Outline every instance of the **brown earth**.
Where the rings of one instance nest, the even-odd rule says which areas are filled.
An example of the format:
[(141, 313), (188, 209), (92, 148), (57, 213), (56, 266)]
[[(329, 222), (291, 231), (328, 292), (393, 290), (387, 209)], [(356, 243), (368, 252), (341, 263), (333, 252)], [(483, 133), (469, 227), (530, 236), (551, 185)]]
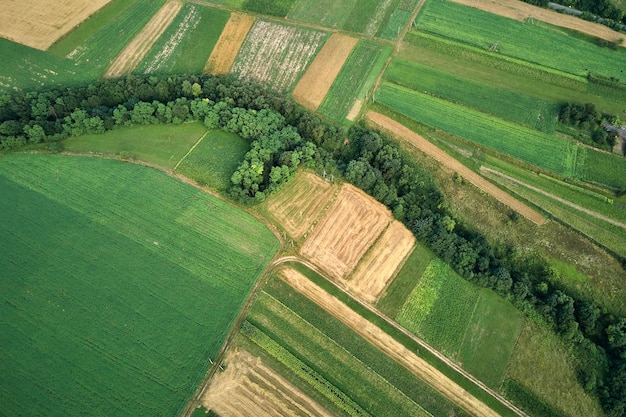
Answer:
[(0, 37), (31, 47), (42, 50), (46, 50), (55, 42), (112, 0), (65, 0), (52, 2), (48, 0), (4, 0), (2, 4), (2, 10), (0, 14)]
[(415, 237), (403, 224), (397, 221), (393, 221), (374, 245), (360, 262), (347, 283), (348, 289), (367, 302), (374, 303), (390, 281), (396, 274), (414, 247)]
[(330, 413), (273, 370), (262, 363), (261, 359), (243, 350), (239, 350), (235, 348), (228, 353), (225, 359), (226, 370), (221, 373), (217, 373), (202, 398), (202, 403), (206, 408), (214, 411), (223, 417), (266, 417), (283, 416), (306, 417), (316, 416), (325, 417), (331, 417)]
[(232, 13), (230, 18), (223, 30), (204, 68), (204, 72), (219, 75), (227, 74), (235, 60), (238, 52), (255, 20), (253, 16), (237, 13)]
[[(547, 23), (584, 33), (592, 36), (610, 41), (616, 41), (624, 38), (624, 35), (609, 28), (603, 25), (584, 20), (580, 18), (566, 14), (562, 14), (550, 9), (546, 9), (528, 4), (518, 0), (451, 0), (457, 3), (476, 8), (495, 14), (518, 20), (523, 21), (530, 17)], [(625, 41), (621, 41), (621, 45), (626, 46)]]
[(360, 99), (357, 99), (346, 117), (347, 120), (351, 121), (355, 121), (359, 114), (364, 103), (364, 100)]
[(409, 350), (379, 328), (355, 312), (332, 295), (313, 283), (300, 273), (290, 268), (282, 268), (279, 272), (280, 277), (296, 290), (317, 304), (365, 339), (404, 367), (413, 374), (428, 384), (447, 398), (470, 414), (476, 416), (495, 417), (499, 415), (428, 363)]
[(327, 206), (331, 203), (337, 188), (332, 186), (327, 182), (311, 173), (300, 173), (276, 194), (270, 198), (267, 206), (270, 212), (280, 223), (289, 235), (296, 239), (301, 238), (323, 213)]
[(513, 197), (490, 182), (475, 172), (471, 170), (436, 146), (401, 124), (390, 118), (379, 113), (369, 111), (366, 116), (369, 123), (407, 141), (426, 154), (436, 160), (444, 166), (456, 172), (469, 182), (505, 205), (514, 210), (537, 225), (541, 225), (545, 224), (546, 220), (540, 213)]
[(127, 45), (109, 66), (104, 75), (106, 77), (118, 77), (132, 72), (143, 59), (164, 31), (174, 19), (182, 7), (183, 3), (176, 1), (171, 1), (164, 4), (144, 27)]
[(365, 253), (391, 221), (391, 213), (382, 205), (357, 188), (349, 184), (344, 184), (341, 189), (337, 198), (326, 214), (302, 246), (301, 253), (315, 264), (322, 268), (334, 278), (343, 279), (349, 275)]
[(316, 111), (324, 99), (336, 77), (359, 39), (336, 33), (328, 39), (296, 86), (292, 93), (297, 102), (312, 111)]

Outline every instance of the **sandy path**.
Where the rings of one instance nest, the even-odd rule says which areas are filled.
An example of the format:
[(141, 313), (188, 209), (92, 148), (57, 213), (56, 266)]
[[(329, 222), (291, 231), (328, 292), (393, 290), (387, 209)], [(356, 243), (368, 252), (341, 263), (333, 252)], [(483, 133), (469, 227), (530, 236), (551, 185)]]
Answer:
[(68, 0), (52, 2), (48, 0), (4, 0), (2, 4), (2, 10), (0, 14), (0, 37), (41, 50), (45, 50), (63, 36), (68, 33), (86, 19), (112, 0)]
[(545, 224), (546, 220), (540, 213), (513, 197), (462, 164), (439, 148), (401, 124), (388, 117), (378, 113), (370, 111), (366, 116), (368, 121), (375, 126), (389, 132), (398, 137), (408, 141), (420, 150), (436, 160), (444, 166), (456, 172), (469, 182), (505, 205), (514, 210), (537, 225), (541, 225)]
[(292, 93), (297, 102), (310, 110), (315, 111), (323, 101), (331, 86), (357, 42), (357, 38), (335, 33), (329, 39), (322, 48), (298, 83)]
[[(603, 25), (587, 21), (577, 17), (559, 13), (550, 9), (546, 9), (528, 4), (518, 0), (451, 0), (457, 3), (487, 11), (491, 13), (522, 21), (530, 17), (558, 26), (574, 30), (610, 41), (617, 41), (625, 36)], [(625, 41), (622, 41), (620, 45), (625, 46)]]
[(177, 1), (170, 1), (163, 5), (161, 8), (144, 27), (121, 52), (109, 66), (104, 75), (106, 77), (118, 77), (132, 72), (143, 59), (180, 10), (183, 4)]
[(314, 284), (298, 272), (289, 268), (283, 268), (278, 275), (296, 290), (310, 299), (375, 346), (387, 355), (399, 363), (416, 376), (426, 382), (443, 395), (473, 416), (484, 416), (495, 417), (499, 415), (439, 371), (395, 340), (390, 336), (358, 314), (321, 288)]
[(223, 30), (204, 68), (204, 72), (219, 75), (223, 75), (229, 72), (244, 41), (255, 20), (253, 16), (237, 13), (232, 13), (230, 18)]

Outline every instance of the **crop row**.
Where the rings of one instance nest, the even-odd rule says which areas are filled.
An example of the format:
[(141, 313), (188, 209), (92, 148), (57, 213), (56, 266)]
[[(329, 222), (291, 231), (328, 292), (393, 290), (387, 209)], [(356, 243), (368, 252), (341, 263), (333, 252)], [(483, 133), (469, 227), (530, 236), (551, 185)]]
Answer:
[(511, 56), (526, 61), (580, 76), (586, 76), (591, 72), (601, 74), (605, 76), (623, 78), (624, 61), (626, 57), (626, 51), (615, 51), (597, 46), (592, 42), (551, 28), (518, 21), (452, 2), (428, 1), (424, 6), (418, 18), (418, 29), (439, 35), (463, 43), (495, 52), (499, 55)]
[(553, 132), (557, 121), (558, 108), (556, 104), (520, 93), (493, 86), (451, 74), (435, 68), (421, 65), (417, 63), (398, 59), (394, 59), (384, 74), (386, 80), (418, 91), (422, 91), (456, 103), (461, 104), (504, 119), (546, 132)]

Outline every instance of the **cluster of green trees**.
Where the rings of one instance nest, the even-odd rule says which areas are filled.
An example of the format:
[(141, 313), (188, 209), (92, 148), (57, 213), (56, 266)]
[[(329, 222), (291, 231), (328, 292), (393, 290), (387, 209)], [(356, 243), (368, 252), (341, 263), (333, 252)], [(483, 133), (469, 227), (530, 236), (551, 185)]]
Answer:
[(586, 20), (596, 21), (596, 16), (602, 18), (601, 23), (615, 30), (622, 30), (622, 25), (626, 24), (626, 17), (623, 11), (609, 0), (521, 0), (527, 3), (543, 7), (548, 7), (548, 3), (552, 2), (584, 12), (580, 17)]
[(605, 123), (615, 124), (619, 124), (619, 120), (613, 115), (599, 112), (593, 103), (580, 104), (574, 103), (564, 103), (560, 108), (558, 117), (560, 122), (566, 124), (575, 128), (583, 134), (576, 138), (586, 143), (599, 148), (610, 151), (616, 145), (616, 134), (606, 130)]
[(391, 139), (362, 125), (347, 129), (325, 121), (294, 103), (292, 99), (268, 92), (258, 85), (223, 77), (186, 75), (164, 75), (102, 80), (86, 86), (35, 92), (18, 92), (0, 96), (0, 147), (6, 149), (29, 143), (56, 142), (68, 136), (99, 132), (135, 124), (180, 123), (191, 120), (202, 120), (207, 127), (226, 129), (251, 141), (251, 149), (233, 176), (232, 197), (243, 202), (257, 202), (289, 180), (298, 166), (305, 163), (313, 169), (345, 178), (384, 204), (423, 242), (462, 276), (478, 285), (494, 289), (527, 313), (547, 322), (570, 343), (580, 359), (580, 376), (585, 388), (598, 395), (609, 416), (626, 416), (626, 318), (613, 316), (591, 300), (585, 300), (559, 286), (555, 272), (544, 259), (535, 254), (519, 253), (515, 248), (491, 243), (480, 233), (455, 219), (431, 176)]

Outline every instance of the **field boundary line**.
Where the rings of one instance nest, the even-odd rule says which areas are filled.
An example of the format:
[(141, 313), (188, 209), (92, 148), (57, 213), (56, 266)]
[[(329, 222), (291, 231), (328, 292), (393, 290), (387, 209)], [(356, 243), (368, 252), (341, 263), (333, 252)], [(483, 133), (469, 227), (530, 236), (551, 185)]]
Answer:
[(172, 170), (173, 172), (177, 170), (178, 167), (194, 150), (207, 135), (210, 131), (208, 129), (196, 142), (189, 150), (177, 163)]

